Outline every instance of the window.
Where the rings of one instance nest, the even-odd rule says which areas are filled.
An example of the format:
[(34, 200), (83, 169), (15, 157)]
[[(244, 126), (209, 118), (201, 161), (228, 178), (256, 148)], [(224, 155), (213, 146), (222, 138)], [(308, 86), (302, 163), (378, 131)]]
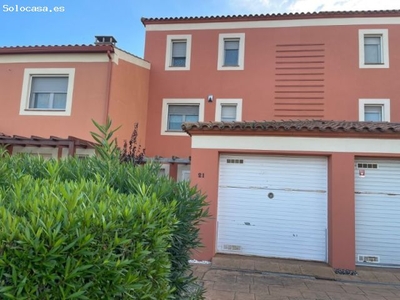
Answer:
[(167, 130), (170, 131), (181, 131), (181, 126), (183, 122), (198, 122), (199, 118), (199, 105), (195, 104), (193, 105), (169, 105), (168, 110), (168, 123)]
[(215, 120), (218, 121), (226, 122), (241, 121), (242, 119), (242, 99), (217, 99), (216, 102), (216, 111)]
[(390, 122), (390, 99), (359, 99), (359, 121), (384, 122)]
[(239, 39), (224, 39), (224, 62), (223, 66), (238, 66), (239, 64)]
[(166, 57), (165, 66), (165, 70), (190, 70), (190, 64), (191, 42), (191, 35), (167, 35)]
[(182, 131), (181, 127), (182, 123), (187, 122), (200, 122), (204, 120), (204, 99), (164, 99), (163, 102), (161, 126), (161, 135), (178, 135), (187, 136), (187, 134)]
[(72, 99), (75, 69), (25, 69), (22, 89), (20, 109), (20, 115), (46, 115), (67, 116), (71, 115)]
[(364, 60), (365, 64), (381, 64), (383, 63), (382, 52), (382, 36), (365, 36), (364, 39), (364, 55), (365, 53)]
[(366, 29), (364, 30), (359, 30), (359, 52), (360, 60), (359, 62), (360, 68), (389, 68), (389, 60), (388, 29)]
[(382, 117), (383, 113), (383, 106), (381, 105), (365, 105), (364, 108), (364, 121), (372, 121), (379, 122), (383, 121)]
[(244, 57), (245, 33), (239, 33), (237, 34), (220, 34), (219, 37), (218, 62), (218, 70), (244, 70)]
[(186, 65), (186, 41), (172, 41), (172, 57), (171, 66), (174, 67), (185, 67)]
[(52, 110), (65, 110), (66, 106), (67, 91), (68, 85), (68, 77), (39, 77), (33, 76), (31, 79), (31, 90), (29, 104), (29, 109)]

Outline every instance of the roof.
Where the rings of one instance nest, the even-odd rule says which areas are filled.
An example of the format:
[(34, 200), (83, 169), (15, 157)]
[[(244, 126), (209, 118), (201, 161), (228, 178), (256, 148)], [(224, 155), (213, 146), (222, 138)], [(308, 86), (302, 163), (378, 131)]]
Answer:
[(12, 136), (0, 133), (0, 144), (6, 145), (23, 146), (51, 147), (63, 147), (86, 148), (94, 148), (94, 143), (85, 140), (70, 136), (66, 138), (62, 138), (53, 136), (46, 138), (36, 136), (26, 137), (15, 135)]
[(111, 45), (33, 45), (31, 46), (18, 46), (4, 47), (0, 47), (0, 54), (37, 54), (60, 53), (107, 53), (109, 50), (112, 54), (114, 51), (114, 47)]
[(150, 18), (141, 17), (142, 25), (169, 23), (189, 23), (212, 22), (250, 21), (275, 20), (307, 19), (330, 18), (345, 18), (376, 17), (400, 17), (400, 10), (375, 10), (371, 11), (326, 11), (302, 13), (286, 13), (245, 15), (209, 16), (181, 17), (172, 17)]
[(235, 131), (260, 132), (308, 132), (339, 133), (345, 132), (348, 133), (357, 133), (361, 134), (366, 133), (388, 133), (400, 135), (400, 123), (380, 122), (368, 122), (346, 121), (312, 120), (299, 120), (295, 121), (291, 120), (289, 121), (270, 121), (218, 122), (208, 122), (186, 123), (182, 124), (182, 129), (189, 134), (196, 131), (209, 132), (231, 132)]

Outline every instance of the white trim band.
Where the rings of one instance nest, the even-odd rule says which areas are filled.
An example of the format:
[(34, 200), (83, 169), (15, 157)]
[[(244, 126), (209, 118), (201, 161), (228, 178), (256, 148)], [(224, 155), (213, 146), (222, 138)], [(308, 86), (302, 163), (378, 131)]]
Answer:
[(344, 138), (326, 138), (302, 137), (248, 136), (201, 135), (192, 135), (192, 148), (197, 149), (253, 150), (276, 151), (316, 152), (343, 152), (366, 153), (375, 153), (400, 154), (400, 140), (396, 139)]

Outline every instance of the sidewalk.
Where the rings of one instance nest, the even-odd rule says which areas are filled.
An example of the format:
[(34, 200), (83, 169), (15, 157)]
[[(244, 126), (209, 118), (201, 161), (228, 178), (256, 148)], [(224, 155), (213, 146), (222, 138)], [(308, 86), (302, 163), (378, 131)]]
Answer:
[(338, 275), (328, 266), (322, 263), (240, 256), (234, 255), (216, 255), (211, 265), (194, 264), (192, 268), (194, 275), (198, 277), (200, 281), (207, 290), (206, 295), (206, 300), (305, 300), (396, 300), (400, 299), (400, 270), (396, 269), (366, 268), (357, 268), (358, 275)]
[(237, 255), (229, 255), (217, 254), (212, 261), (211, 269), (229, 270), (252, 271), (261, 274), (278, 274), (297, 275), (311, 277), (318, 279), (341, 281), (347, 282), (348, 281), (353, 282), (357, 281), (364, 282), (378, 283), (395, 284), (400, 285), (400, 269), (391, 268), (357, 267), (357, 275), (347, 275), (335, 274), (334, 269), (324, 263), (304, 261), (280, 259), (253, 257), (249, 257)]

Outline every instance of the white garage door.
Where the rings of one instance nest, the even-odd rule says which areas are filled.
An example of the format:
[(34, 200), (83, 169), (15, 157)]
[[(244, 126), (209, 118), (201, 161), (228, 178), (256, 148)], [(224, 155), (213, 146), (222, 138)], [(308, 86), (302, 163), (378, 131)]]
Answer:
[(356, 263), (361, 264), (391, 266), (389, 265), (400, 265), (400, 160), (389, 160), (357, 159), (355, 165), (355, 174), (356, 238)]
[(258, 156), (254, 155), (221, 155), (220, 160), (219, 188), (218, 197), (218, 229), (217, 252), (251, 255), (323, 261), (327, 261), (327, 159), (323, 157)]

